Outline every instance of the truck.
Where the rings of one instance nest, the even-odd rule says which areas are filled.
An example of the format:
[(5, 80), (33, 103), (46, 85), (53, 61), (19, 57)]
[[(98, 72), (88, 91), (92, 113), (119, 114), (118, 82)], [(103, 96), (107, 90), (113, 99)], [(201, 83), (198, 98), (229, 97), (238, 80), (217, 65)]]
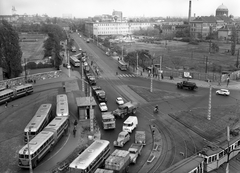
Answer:
[(139, 155), (140, 157), (143, 146), (142, 144), (132, 143), (134, 144), (131, 144), (130, 148), (128, 150), (130, 154), (130, 163), (136, 164), (136, 162)]
[(127, 131), (123, 131), (119, 133), (117, 140), (113, 142), (114, 146), (121, 147), (123, 147), (130, 139), (130, 135)]
[(98, 101), (101, 102), (107, 102), (107, 99), (105, 91), (101, 89), (102, 90), (96, 90), (95, 93)]
[(135, 135), (134, 143), (139, 144), (146, 145), (146, 135), (145, 131), (137, 131), (136, 130)]
[(114, 129), (116, 128), (116, 124), (114, 114), (113, 116), (112, 112), (104, 112), (102, 113), (102, 117), (103, 129), (105, 130), (110, 129)]
[(138, 103), (136, 102), (128, 102), (122, 105), (118, 105), (120, 106), (115, 110), (114, 109), (113, 113), (115, 117), (119, 117), (123, 118), (127, 115), (131, 114), (135, 115), (136, 113), (136, 111), (138, 107)]
[(86, 77), (90, 85), (96, 85), (96, 80), (94, 76), (95, 75), (93, 75), (90, 73), (86, 73)]
[(179, 89), (183, 89), (186, 88), (184, 89), (194, 90), (198, 88), (196, 84), (197, 83), (187, 81), (184, 81), (177, 83), (177, 88)]
[(130, 155), (129, 151), (121, 150), (117, 149), (106, 159), (105, 164), (105, 169), (108, 170), (113, 170), (114, 172), (115, 173), (124, 173), (128, 172), (130, 161)]

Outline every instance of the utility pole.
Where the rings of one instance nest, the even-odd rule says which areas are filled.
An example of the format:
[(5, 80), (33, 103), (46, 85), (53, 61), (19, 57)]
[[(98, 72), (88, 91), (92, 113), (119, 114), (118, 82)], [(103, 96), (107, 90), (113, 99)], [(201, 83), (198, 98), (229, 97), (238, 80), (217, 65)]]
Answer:
[(227, 151), (228, 149), (227, 154), (227, 162), (226, 169), (226, 173), (229, 173), (229, 157), (231, 153), (231, 151), (229, 151), (229, 147), (230, 137), (230, 130), (228, 125), (227, 128), (227, 139), (228, 143), (228, 147)]
[(238, 50), (237, 59), (236, 66), (238, 69), (239, 63), (239, 48)]
[(82, 91), (84, 92), (85, 91), (84, 82), (84, 68), (83, 70), (84, 66), (84, 63), (82, 61), (81, 65), (82, 69), (81, 67), (82, 79)]
[(150, 76), (151, 78), (150, 88), (150, 92), (154, 91), (153, 90), (153, 58), (152, 61), (152, 67)]
[(138, 75), (138, 52), (137, 54), (137, 77)]
[(209, 91), (209, 101), (208, 110), (208, 114), (207, 119), (210, 120), (211, 120), (211, 101), (212, 93), (211, 95), (212, 91), (212, 87), (210, 82), (209, 81), (210, 86)]
[(160, 63), (160, 74), (159, 78), (161, 81), (162, 71), (162, 56), (160, 56), (160, 61), (159, 59)]
[(29, 169), (30, 173), (33, 173), (32, 166), (31, 155), (30, 151), (30, 147), (29, 142), (30, 142), (29, 137), (29, 133), (31, 133), (31, 128), (29, 128), (29, 132), (28, 130), (27, 134), (28, 148), (29, 162)]
[(205, 62), (206, 64), (205, 69), (205, 73), (209, 72), (208, 71), (208, 56), (205, 56)]
[(89, 84), (89, 88), (90, 92), (89, 94), (90, 100), (90, 112), (89, 110), (90, 116), (90, 131), (93, 132), (94, 130), (94, 121), (93, 123), (94, 119), (94, 112), (92, 111), (94, 111), (92, 107), (92, 103), (93, 99), (92, 94), (92, 90)]

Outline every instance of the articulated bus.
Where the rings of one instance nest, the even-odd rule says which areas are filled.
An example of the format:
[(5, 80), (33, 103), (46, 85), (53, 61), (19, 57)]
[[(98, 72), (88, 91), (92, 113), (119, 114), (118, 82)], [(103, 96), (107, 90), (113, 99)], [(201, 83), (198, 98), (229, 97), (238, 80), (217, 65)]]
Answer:
[(58, 96), (57, 94), (56, 105), (56, 115), (59, 116), (69, 116), (69, 111), (68, 102), (67, 95), (65, 94), (59, 94)]
[[(68, 117), (56, 117), (50, 122), (51, 123), (47, 126), (38, 134), (27, 144), (19, 151), (18, 166), (22, 168), (29, 168), (29, 154), (31, 155), (31, 159), (32, 167), (35, 168), (46, 154), (51, 151), (57, 142), (65, 132), (67, 132), (69, 124), (69, 120)], [(29, 144), (29, 149), (28, 147)]]
[(34, 116), (25, 128), (24, 131), (24, 142), (27, 143), (28, 139), (27, 140), (27, 135), (29, 135), (29, 140), (30, 140), (34, 137), (45, 128), (52, 118), (52, 104), (42, 104), (37, 111)]
[(11, 101), (19, 97), (30, 94), (33, 92), (33, 85), (29, 84), (25, 84), (25, 85), (16, 86), (16, 87), (10, 89), (6, 89), (2, 91), (0, 91), (0, 104)]
[(79, 59), (78, 61), (78, 58), (74, 56), (70, 56), (70, 63), (75, 67), (80, 67), (80, 63), (81, 63)]
[(123, 62), (125, 61), (119, 60), (118, 63), (118, 68), (123, 71), (126, 71), (128, 67), (127, 64), (128, 63)]
[(72, 173), (94, 173), (98, 167), (102, 166), (107, 158), (109, 157), (110, 153), (110, 142), (105, 140), (96, 140), (86, 149), (69, 165), (70, 171)]

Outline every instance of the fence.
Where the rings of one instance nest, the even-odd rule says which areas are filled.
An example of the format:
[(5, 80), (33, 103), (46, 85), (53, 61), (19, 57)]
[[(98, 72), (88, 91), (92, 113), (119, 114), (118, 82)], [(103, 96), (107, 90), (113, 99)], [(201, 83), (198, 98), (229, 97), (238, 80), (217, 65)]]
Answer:
[(0, 81), (0, 88), (11, 88), (15, 86), (21, 85), (26, 83), (30, 83), (35, 81), (36, 83), (36, 81), (48, 79), (55, 78), (59, 77), (61, 74), (61, 70), (57, 71), (53, 71), (41, 73), (34, 74), (20, 77), (10, 79), (6, 80)]

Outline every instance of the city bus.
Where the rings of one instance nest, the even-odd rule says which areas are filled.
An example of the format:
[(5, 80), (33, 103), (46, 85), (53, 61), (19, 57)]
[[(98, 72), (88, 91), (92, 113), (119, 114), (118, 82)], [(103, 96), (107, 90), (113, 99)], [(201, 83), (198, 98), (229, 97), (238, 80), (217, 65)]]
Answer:
[(72, 173), (80, 173), (78, 172), (85, 173), (91, 173), (95, 172), (98, 167), (102, 166), (107, 158), (109, 157), (110, 153), (110, 142), (105, 140), (96, 140), (86, 149), (69, 165), (70, 171)]
[(29, 140), (30, 140), (34, 137), (45, 128), (52, 118), (52, 104), (41, 104), (37, 111), (31, 120), (27, 125), (24, 130), (24, 142), (27, 143), (28, 139), (27, 140), (27, 135), (29, 135)]
[(69, 116), (69, 111), (68, 102), (67, 95), (65, 94), (59, 94), (58, 96), (57, 94), (56, 105), (56, 115), (59, 116)]
[[(32, 168), (35, 168), (48, 152), (51, 151), (58, 141), (68, 129), (69, 124), (69, 120), (68, 117), (55, 117), (48, 125), (27, 144), (20, 149), (18, 159), (18, 166), (21, 168), (30, 168), (29, 161), (29, 153), (31, 157)], [(28, 147), (29, 144), (29, 149)]]
[(75, 67), (80, 67), (80, 60), (78, 60), (78, 58), (74, 56), (70, 56), (70, 63)]
[(126, 71), (128, 67), (127, 64), (128, 63), (123, 62), (125, 61), (119, 60), (118, 63), (118, 68), (123, 71)]
[(32, 93), (33, 91), (33, 85), (31, 84), (26, 84), (24, 85), (17, 86), (15, 87), (10, 89), (6, 89), (2, 91), (0, 91), (0, 104), (11, 101), (19, 97), (27, 95)]

